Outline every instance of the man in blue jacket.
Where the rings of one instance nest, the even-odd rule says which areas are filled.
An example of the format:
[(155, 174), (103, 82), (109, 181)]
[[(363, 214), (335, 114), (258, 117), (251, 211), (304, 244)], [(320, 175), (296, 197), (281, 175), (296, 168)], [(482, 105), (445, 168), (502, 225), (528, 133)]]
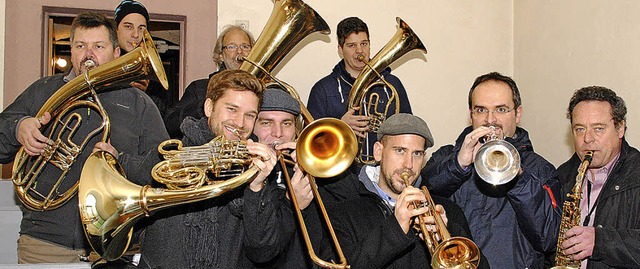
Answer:
[[(363, 152), (373, 160), (373, 145), (376, 141), (376, 133), (368, 129), (370, 111), (359, 112), (358, 110), (366, 110), (366, 104), (361, 104), (362, 107), (348, 108), (348, 101), (352, 86), (358, 76), (365, 67), (365, 63), (357, 59), (361, 55), (369, 61), (370, 57), (370, 39), (367, 24), (357, 17), (350, 17), (341, 21), (337, 26), (338, 52), (343, 59), (334, 67), (332, 73), (318, 81), (311, 90), (307, 105), (309, 111), (315, 119), (330, 117), (341, 119), (349, 125), (355, 131), (357, 135), (366, 139), (364, 144), (368, 146)], [(406, 90), (398, 78), (390, 73), (391, 69), (387, 68), (380, 73), (396, 90), (398, 94), (397, 99), (400, 104), (400, 113), (412, 113)], [(387, 87), (376, 86), (371, 89), (369, 93), (375, 93), (379, 96), (377, 112), (381, 112), (387, 104), (392, 91)], [(387, 118), (396, 112), (392, 109), (386, 114)], [(365, 102), (370, 103), (369, 96)], [(396, 107), (394, 102), (390, 107)]]
[[(544, 266), (545, 256), (550, 255), (555, 250), (561, 214), (556, 199), (559, 199), (560, 188), (553, 165), (534, 152), (526, 130), (516, 126), (520, 121), (523, 111), (520, 94), (515, 81), (496, 72), (492, 72), (478, 77), (469, 91), (468, 102), (472, 126), (465, 128), (456, 141), (455, 146), (447, 145), (442, 147), (434, 153), (422, 172), (422, 176), (429, 180), (425, 183), (434, 194), (449, 197), (463, 209), (468, 220), (473, 238), (487, 258), (492, 268), (540, 268)], [(519, 173), (509, 182), (498, 186), (487, 183), (480, 179), (474, 168), (474, 157), (483, 144), (481, 139), (493, 133), (513, 145), (521, 156)]]

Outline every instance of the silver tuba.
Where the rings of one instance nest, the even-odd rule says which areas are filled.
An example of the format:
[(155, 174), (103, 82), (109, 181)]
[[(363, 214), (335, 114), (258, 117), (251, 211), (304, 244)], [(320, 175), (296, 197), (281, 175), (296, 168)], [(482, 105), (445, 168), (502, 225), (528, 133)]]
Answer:
[(474, 166), (475, 170), (482, 180), (492, 185), (502, 185), (510, 182), (520, 171), (520, 156), (516, 148), (510, 143), (502, 139), (499, 139), (495, 133), (495, 127), (491, 126), (492, 130), (487, 139), (484, 145), (481, 146), (476, 154), (474, 161)]
[[(101, 141), (106, 142), (110, 133), (110, 124), (109, 117), (99, 101), (97, 93), (111, 88), (119, 84), (126, 84), (139, 79), (151, 78), (160, 82), (167, 89), (168, 83), (163, 66), (149, 33), (145, 31), (143, 35), (143, 41), (139, 47), (117, 59), (94, 68), (85, 72), (84, 76), (79, 76), (68, 82), (53, 94), (45, 103), (35, 117), (42, 117), (46, 112), (50, 112), (52, 119), (50, 124), (43, 126), (43, 135), (48, 136), (48, 144), (43, 153), (38, 156), (28, 156), (23, 147), (18, 151), (13, 168), (13, 181), (16, 193), (24, 205), (31, 210), (38, 211), (53, 210), (63, 205), (76, 194), (78, 187), (78, 181), (65, 191), (59, 190), (72, 166), (77, 160), (91, 138), (99, 135)], [(82, 122), (82, 116), (72, 111), (79, 108), (87, 108), (98, 113), (102, 119), (102, 124), (90, 132), (87, 137), (76, 138), (75, 134)], [(52, 184), (42, 182), (38, 185), (38, 179), (43, 171), (50, 171), (58, 176)]]
[[(358, 113), (370, 117), (368, 128), (368, 132), (376, 133), (386, 118), (389, 111), (396, 115), (400, 110), (398, 93), (396, 89), (382, 77), (380, 73), (392, 63), (405, 54), (416, 49), (427, 54), (427, 50), (419, 38), (408, 25), (401, 18), (397, 17), (398, 30), (385, 46), (370, 60), (361, 55), (357, 58), (367, 66), (363, 69), (354, 82), (349, 95), (348, 104), (348, 108), (359, 107), (364, 103), (367, 107), (361, 107)], [(359, 151), (356, 157), (356, 162), (362, 164), (373, 164), (375, 161), (373, 154), (368, 152), (368, 145), (367, 138), (362, 138), (358, 137)], [(387, 103), (384, 107), (378, 107), (377, 102), (380, 97), (375, 93), (366, 95), (371, 88), (381, 84), (389, 88), (392, 92)], [(395, 106), (390, 105), (395, 102)]]

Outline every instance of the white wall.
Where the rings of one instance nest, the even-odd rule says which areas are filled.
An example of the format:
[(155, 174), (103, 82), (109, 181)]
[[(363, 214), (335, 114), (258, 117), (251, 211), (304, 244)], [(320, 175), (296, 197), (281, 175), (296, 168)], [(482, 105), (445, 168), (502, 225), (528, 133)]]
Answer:
[[(282, 69), (275, 75), (295, 86), (306, 104), (310, 89), (317, 80), (329, 74), (336, 63), (340, 60), (337, 50), (336, 26), (341, 19), (351, 16), (361, 17), (368, 24), (372, 42), (372, 55), (379, 51), (396, 32), (396, 16), (402, 17), (417, 34), (427, 48), (429, 54), (409, 53), (392, 65), (394, 74), (400, 77), (408, 93), (415, 114), (421, 116), (428, 122), (435, 139), (435, 149), (444, 144), (452, 143), (464, 126), (468, 124), (467, 94), (472, 82), (478, 75), (494, 70), (513, 75), (513, 26), (511, 1), (496, 0), (484, 1), (428, 1), (408, 0), (402, 1), (368, 0), (336, 1), (308, 0), (307, 4), (314, 8), (329, 25), (332, 31), (330, 36), (313, 35), (304, 40), (296, 49), (288, 62), (281, 62)], [(249, 20), (250, 31), (257, 37), (270, 15), (273, 5), (269, 0), (248, 0), (244, 1), (220, 0), (218, 7), (219, 27), (232, 23), (236, 20)]]
[(639, 97), (640, 75), (640, 1), (629, 0), (613, 1), (581, 0), (559, 1), (543, 0), (515, 1), (515, 76), (522, 91), (525, 115), (522, 125), (527, 127), (533, 133), (534, 145), (537, 151), (557, 165), (567, 160), (573, 152), (569, 121), (565, 117), (569, 100), (575, 90), (588, 85), (602, 85), (614, 90), (624, 99), (628, 107), (627, 122), (629, 127), (626, 136), (631, 145), (640, 146), (638, 136), (640, 112), (640, 101)]

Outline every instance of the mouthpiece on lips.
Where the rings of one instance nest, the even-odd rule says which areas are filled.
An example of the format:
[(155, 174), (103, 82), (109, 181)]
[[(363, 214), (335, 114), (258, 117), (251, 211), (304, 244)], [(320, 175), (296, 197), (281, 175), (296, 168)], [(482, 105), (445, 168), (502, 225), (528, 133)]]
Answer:
[(96, 66), (95, 62), (94, 61), (89, 59), (90, 60), (86, 60), (84, 64), (85, 68), (88, 70)]
[(244, 61), (245, 57), (241, 55), (237, 55), (235, 60), (238, 62), (240, 62)]

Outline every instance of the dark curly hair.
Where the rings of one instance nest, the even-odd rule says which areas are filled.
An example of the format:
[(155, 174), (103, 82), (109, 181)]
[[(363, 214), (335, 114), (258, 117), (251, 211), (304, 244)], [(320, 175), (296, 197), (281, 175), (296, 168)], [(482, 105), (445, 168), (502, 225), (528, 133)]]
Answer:
[(603, 101), (607, 102), (611, 105), (613, 118), (615, 126), (618, 130), (624, 120), (625, 122), (627, 110), (624, 100), (620, 97), (612, 90), (602, 86), (587, 86), (575, 91), (569, 103), (569, 106), (567, 112), (567, 118), (572, 122), (572, 114), (573, 110), (577, 104), (583, 101)]
[(360, 19), (356, 17), (348, 17), (339, 22), (337, 29), (337, 33), (338, 43), (341, 48), (344, 45), (346, 37), (353, 33), (365, 32), (369, 39), (369, 31), (366, 23)]
[(480, 84), (484, 82), (492, 80), (495, 81), (500, 81), (505, 83), (511, 88), (512, 92), (514, 105), (514, 109), (516, 109), (522, 105), (520, 93), (517, 86), (515, 82), (511, 77), (505, 76), (497, 72), (491, 72), (480, 76), (476, 78), (471, 88), (468, 95), (468, 103), (469, 109), (472, 109), (472, 94), (476, 87)]

